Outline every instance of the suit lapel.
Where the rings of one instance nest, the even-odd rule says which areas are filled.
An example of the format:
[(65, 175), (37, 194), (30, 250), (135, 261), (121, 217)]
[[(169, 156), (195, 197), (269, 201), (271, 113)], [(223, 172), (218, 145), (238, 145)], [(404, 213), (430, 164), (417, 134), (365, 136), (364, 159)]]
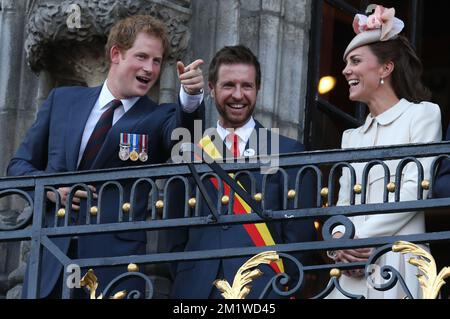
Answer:
[[(260, 147), (259, 138), (259, 133), (261, 128), (265, 129), (264, 128), (259, 122), (255, 120), (255, 126), (253, 131), (246, 144), (244, 151), (244, 156), (249, 156), (245, 154), (245, 152), (250, 149), (252, 149), (256, 152), (251, 156), (255, 156), (259, 155), (259, 145)], [(239, 181), (242, 185), (246, 191), (250, 193), (251, 189), (251, 183), (248, 177), (244, 176), (241, 178), (239, 178)], [(256, 185), (260, 185), (261, 183), (261, 178), (260, 174), (255, 171), (252, 175), (255, 179), (256, 183)]]
[[(271, 154), (271, 137), (272, 132), (266, 128), (259, 122), (255, 120), (255, 127), (252, 135), (247, 142), (245, 149), (253, 148), (258, 156), (265, 156)], [(282, 239), (280, 238), (281, 230), (281, 223), (266, 223), (268, 229), (275, 243), (282, 243)], [(256, 192), (262, 192), (264, 174), (263, 176), (259, 171), (254, 171), (252, 176), (255, 180), (256, 186)], [(250, 193), (251, 189), (251, 183), (248, 177), (244, 175), (243, 177), (239, 179), (240, 182), (246, 191)], [(254, 144), (256, 141), (256, 145), (250, 145), (250, 142), (253, 138)]]
[[(220, 158), (216, 159), (217, 162), (220, 163), (225, 161), (225, 158), (233, 158), (233, 154), (231, 152), (226, 146), (225, 142), (220, 136), (215, 128), (206, 132), (205, 136), (209, 136), (216, 149), (220, 154)], [(209, 177), (204, 183), (213, 202), (213, 203), (217, 203), (218, 199), (218, 194), (219, 190), (213, 184)], [(219, 213), (226, 214), (228, 210), (228, 205), (220, 205)], [(203, 204), (206, 205), (206, 203)]]
[(139, 99), (134, 106), (117, 121), (110, 130), (107, 135), (105, 141), (92, 165), (91, 169), (97, 169), (104, 168), (105, 163), (112, 157), (118, 158), (119, 145), (120, 139), (120, 133), (138, 133), (134, 131), (139, 122), (155, 108), (157, 105), (145, 96)]
[(97, 100), (101, 90), (101, 86), (93, 88), (87, 88), (86, 96), (80, 96), (75, 103), (70, 106), (68, 120), (68, 128), (66, 132), (66, 165), (68, 171), (75, 171), (77, 168), (77, 164), (81, 142), (86, 123), (93, 108)]
[[(252, 148), (255, 150), (255, 155), (268, 155), (270, 154), (271, 146), (271, 132), (268, 130), (257, 121), (255, 119), (255, 128), (247, 142), (246, 147), (245, 145), (245, 150)], [(255, 145), (251, 145), (250, 142), (252, 141), (257, 144)], [(259, 136), (261, 132), (264, 132), (263, 136)], [(261, 139), (265, 139), (266, 140), (261, 140)]]

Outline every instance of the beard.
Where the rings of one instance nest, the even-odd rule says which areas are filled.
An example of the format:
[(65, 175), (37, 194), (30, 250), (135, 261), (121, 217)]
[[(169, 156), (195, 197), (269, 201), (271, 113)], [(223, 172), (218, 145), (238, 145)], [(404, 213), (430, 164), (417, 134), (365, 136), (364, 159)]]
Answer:
[(241, 127), (247, 123), (251, 117), (253, 113), (255, 105), (249, 106), (250, 107), (245, 107), (241, 114), (235, 116), (232, 112), (232, 109), (227, 106), (220, 106), (216, 104), (216, 108), (220, 116), (220, 121), (222, 126), (226, 128), (230, 127), (235, 128)]

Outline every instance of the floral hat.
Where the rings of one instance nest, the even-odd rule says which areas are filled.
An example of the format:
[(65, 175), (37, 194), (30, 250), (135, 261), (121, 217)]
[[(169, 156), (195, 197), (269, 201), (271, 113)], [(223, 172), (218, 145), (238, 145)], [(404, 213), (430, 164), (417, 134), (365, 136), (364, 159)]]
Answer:
[(371, 15), (367, 16), (360, 14), (356, 14), (353, 23), (353, 28), (356, 34), (357, 34), (349, 44), (346, 49), (344, 55), (344, 61), (349, 53), (356, 48), (375, 42), (384, 41), (395, 39), (404, 27), (404, 22), (401, 20), (395, 17), (395, 8), (385, 8), (380, 5), (376, 5), (375, 12)]

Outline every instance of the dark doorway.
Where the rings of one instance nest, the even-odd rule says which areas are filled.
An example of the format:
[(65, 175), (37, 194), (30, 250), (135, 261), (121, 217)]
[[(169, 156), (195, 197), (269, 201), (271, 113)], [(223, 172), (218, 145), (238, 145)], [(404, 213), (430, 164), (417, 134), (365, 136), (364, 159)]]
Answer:
[[(444, 138), (450, 122), (450, 27), (446, 22), (447, 16), (443, 1), (424, 1), (423, 14), (423, 33), (421, 49), (421, 56), (424, 66), (424, 80), (433, 93), (433, 102), (439, 104), (441, 109)], [(427, 232), (446, 231), (450, 230), (450, 209), (434, 212), (426, 212)], [(450, 260), (449, 247), (448, 243), (435, 243), (430, 245), (431, 251), (436, 260), (438, 272), (444, 267), (450, 266)], [(447, 283), (441, 290), (443, 298), (449, 298), (450, 294), (450, 285)]]

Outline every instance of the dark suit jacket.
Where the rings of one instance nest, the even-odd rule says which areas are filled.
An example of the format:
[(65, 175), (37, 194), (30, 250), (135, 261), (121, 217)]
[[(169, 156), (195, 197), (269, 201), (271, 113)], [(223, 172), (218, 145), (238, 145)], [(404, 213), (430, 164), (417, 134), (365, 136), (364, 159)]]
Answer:
[[(445, 160), (441, 162), (440, 167), (437, 174), (433, 190), (433, 197), (443, 198), (444, 197), (450, 197), (450, 160)], [(450, 142), (450, 125), (447, 130), (446, 136), (446, 140)]]
[[(7, 171), (8, 176), (39, 175), (50, 173), (76, 171), (79, 152), (82, 136), (86, 122), (101, 90), (101, 86), (96, 88), (76, 87), (65, 87), (52, 90), (47, 99), (40, 109), (35, 122), (28, 131), (22, 143), (9, 164)], [(189, 114), (183, 112), (178, 104), (157, 104), (146, 97), (141, 97), (132, 108), (121, 117), (110, 130), (101, 149), (92, 165), (91, 169), (113, 168), (134, 165), (144, 165), (142, 162), (121, 161), (118, 156), (120, 133), (148, 134), (149, 159), (145, 164), (163, 163), (168, 160), (172, 148), (171, 133), (174, 128), (182, 126), (192, 129), (194, 119), (202, 116), (203, 104), (196, 112)], [(141, 231), (124, 233), (89, 236), (81, 236), (78, 241), (78, 257), (83, 258), (145, 254), (146, 233)], [(49, 295), (56, 283), (62, 268), (61, 264), (44, 248), (40, 286), (40, 298)], [(116, 190), (106, 187), (102, 202), (101, 223), (117, 222), (119, 202)], [(99, 292), (116, 276), (126, 271), (126, 266), (94, 269), (100, 283)], [(135, 201), (141, 205), (136, 208), (136, 219), (144, 219), (146, 198), (148, 189), (144, 187), (140, 193), (142, 199)], [(54, 226), (54, 205), (48, 204), (45, 221), (48, 227)], [(80, 212), (72, 215), (70, 219), (72, 224), (85, 224), (85, 213), (82, 206)], [(70, 237), (53, 239), (63, 252), (68, 252)], [(131, 180), (124, 185), (124, 200), (129, 202)], [(102, 185), (96, 183), (97, 193)], [(127, 290), (136, 288), (132, 283)], [(24, 295), (27, 286), (25, 282)]]
[[(171, 295), (172, 298), (221, 298), (219, 292), (213, 285), (213, 281), (217, 279), (226, 279), (231, 286), (237, 270), (251, 257), (216, 260), (180, 262), (176, 268), (172, 269), (174, 278)], [(250, 247), (255, 245), (242, 225), (200, 227), (196, 228), (192, 227), (185, 231), (167, 231), (169, 247), (170, 251), (195, 251), (241, 247)], [(273, 222), (266, 223), (276, 244), (312, 241), (316, 239), (315, 231), (312, 220), (297, 220), (293, 221)], [(265, 209), (283, 209), (283, 183), (279, 173), (269, 178), (264, 191), (264, 197)], [(265, 274), (252, 282), (252, 290), (248, 298), (258, 298), (268, 282), (275, 274), (271, 266), (263, 265), (259, 267)], [(313, 207), (313, 188), (311, 184), (311, 175), (307, 175), (302, 184), (301, 189), (302, 193), (300, 207)], [(299, 152), (304, 150), (303, 145), (292, 139), (279, 135), (279, 153)], [(209, 181), (205, 183), (211, 198), (216, 203), (218, 195), (216, 190)], [(309, 264), (313, 259), (313, 255), (306, 253), (294, 255), (305, 264)], [(263, 175), (258, 172), (254, 174), (257, 191), (261, 192), (263, 181)], [(285, 271), (295, 277), (295, 271), (292, 263), (285, 262)], [(207, 215), (211, 213), (205, 203), (201, 203), (202, 215)], [(295, 172), (289, 172), (289, 184), (292, 188), (295, 181)], [(257, 153), (272, 154), (269, 139), (267, 153), (262, 151), (258, 148)], [(259, 129), (265, 129), (257, 121), (255, 133), (259, 137)], [(241, 182), (248, 191), (250, 183), (244, 178)], [(171, 209), (179, 212), (177, 217), (181, 217), (179, 210)], [(228, 210), (224, 210), (221, 214), (226, 214)], [(276, 297), (273, 293), (270, 297)], [(224, 145), (222, 140), (220, 144)]]

